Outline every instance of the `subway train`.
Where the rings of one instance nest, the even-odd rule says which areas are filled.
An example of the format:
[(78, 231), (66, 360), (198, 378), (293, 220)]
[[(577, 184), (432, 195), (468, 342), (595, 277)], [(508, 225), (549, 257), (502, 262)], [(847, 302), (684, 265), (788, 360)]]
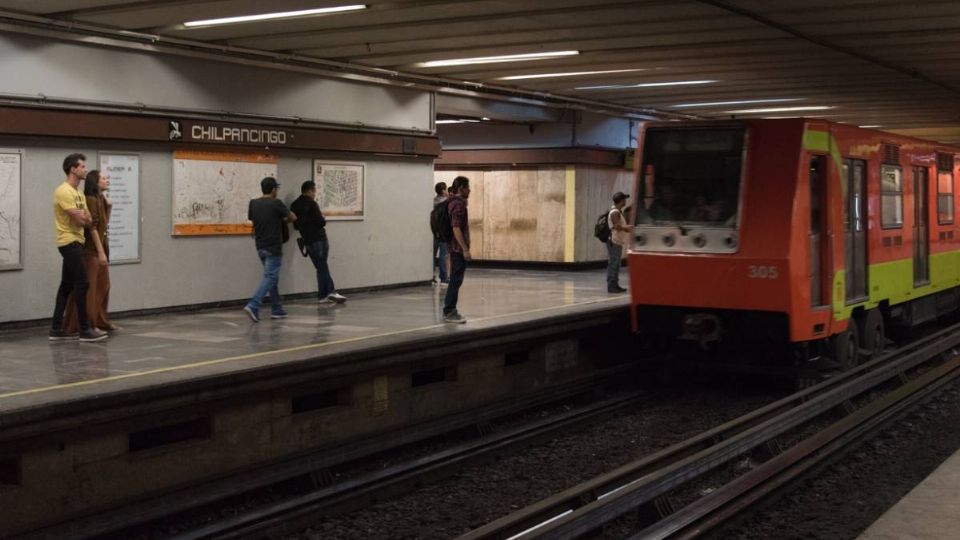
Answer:
[[(647, 340), (701, 353), (697, 359), (757, 366), (848, 368), (882, 351), (892, 328), (911, 328), (955, 311), (960, 299), (960, 240), (955, 208), (958, 147), (821, 120), (803, 118), (647, 123), (640, 128), (631, 214), (633, 244), (628, 249), (633, 330)], [(723, 351), (753, 351), (759, 354), (723, 355)]]

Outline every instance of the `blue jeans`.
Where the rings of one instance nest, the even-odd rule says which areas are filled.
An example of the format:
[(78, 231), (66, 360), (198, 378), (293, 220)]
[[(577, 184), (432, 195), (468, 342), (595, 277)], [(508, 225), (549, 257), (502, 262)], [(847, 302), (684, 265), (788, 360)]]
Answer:
[(445, 298), (443, 310), (444, 315), (456, 311), (457, 307), (459, 291), (464, 279), (466, 267), (466, 261), (462, 253), (454, 252), (450, 252), (449, 255), (451, 266), (451, 274)]
[(606, 242), (608, 254), (607, 279), (607, 284), (608, 290), (614, 289), (620, 287), (619, 282), (619, 270), (621, 265), (622, 253), (622, 246), (616, 244), (609, 240)]
[(258, 249), (257, 252), (264, 269), (264, 275), (257, 289), (247, 305), (256, 311), (258, 310), (265, 296), (269, 291), (271, 303), (271, 312), (275, 314), (283, 312), (281, 300), (278, 288), (279, 274), (282, 264), (282, 257), (273, 255), (269, 251), (262, 249)]
[(321, 300), (336, 291), (328, 266), (329, 241), (325, 238), (307, 245), (306, 248), (309, 256), (316, 269), (318, 288), (318, 296)]
[(438, 268), (439, 278), (441, 282), (447, 282), (449, 278), (447, 274), (447, 263), (448, 257), (447, 248), (447, 244), (435, 236), (434, 238), (433, 255), (434, 255), (433, 262), (434, 267)]

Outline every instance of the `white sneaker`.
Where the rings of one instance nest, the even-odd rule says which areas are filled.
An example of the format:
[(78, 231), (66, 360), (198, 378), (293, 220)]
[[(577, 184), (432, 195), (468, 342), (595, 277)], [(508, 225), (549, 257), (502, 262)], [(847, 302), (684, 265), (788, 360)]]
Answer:
[(340, 304), (347, 302), (347, 298), (336, 292), (332, 292), (334, 293), (329, 294), (326, 299), (335, 303)]

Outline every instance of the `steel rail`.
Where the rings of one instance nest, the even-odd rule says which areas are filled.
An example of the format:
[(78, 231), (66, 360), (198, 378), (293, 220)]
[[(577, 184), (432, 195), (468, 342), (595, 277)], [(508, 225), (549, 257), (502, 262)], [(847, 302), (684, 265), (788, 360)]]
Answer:
[(248, 538), (261, 538), (313, 524), (318, 516), (344, 512), (358, 508), (372, 500), (408, 491), (410, 487), (422, 484), (426, 480), (441, 477), (468, 464), (490, 458), (494, 455), (543, 440), (634, 406), (652, 397), (649, 392), (633, 392), (627, 395), (615, 398), (526, 425), (521, 426), (421, 458), (277, 503), (173, 536), (174, 540), (188, 540)]
[(501, 518), (461, 536), (460, 540), (551, 538), (572, 538), (585, 534), (631, 510), (650, 502), (695, 478), (745, 453), (810, 420), (960, 344), (960, 325), (954, 325), (809, 388), (685, 441), (571, 488), (533, 505)]
[(883, 427), (935, 393), (946, 384), (960, 376), (960, 357), (955, 357), (946, 363), (923, 374), (811, 436), (745, 474), (633, 536), (629, 540), (689, 539), (695, 538), (744, 512), (776, 490), (796, 480), (811, 469), (862, 440), (864, 436)]

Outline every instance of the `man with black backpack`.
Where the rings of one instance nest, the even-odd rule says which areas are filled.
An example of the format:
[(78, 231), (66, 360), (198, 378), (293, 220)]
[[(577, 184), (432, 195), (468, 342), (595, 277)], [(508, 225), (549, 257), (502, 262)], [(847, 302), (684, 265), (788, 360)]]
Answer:
[(469, 226), (467, 210), (467, 202), (470, 192), (469, 179), (463, 176), (459, 176), (454, 179), (451, 188), (452, 194), (445, 205), (440, 205), (441, 211), (438, 215), (440, 238), (447, 243), (447, 249), (450, 259), (450, 279), (444, 302), (443, 313), (444, 322), (463, 324), (467, 320), (458, 312), (457, 307), (459, 290), (464, 278), (467, 261), (471, 261)]
[(624, 247), (628, 246), (631, 240), (630, 235), (632, 228), (627, 225), (627, 221), (623, 214), (629, 195), (622, 192), (616, 192), (613, 197), (614, 204), (608, 212), (606, 222), (608, 234), (605, 242), (608, 252), (607, 287), (609, 293), (621, 293), (627, 291), (619, 285), (619, 271)]
[(435, 186), (435, 194), (430, 219), (431, 230), (433, 234), (433, 266), (438, 269), (439, 284), (443, 285), (448, 284), (448, 256), (445, 242), (441, 241), (440, 232), (440, 226), (438, 217), (441, 205), (446, 205), (447, 199), (447, 185), (443, 182), (438, 182)]

